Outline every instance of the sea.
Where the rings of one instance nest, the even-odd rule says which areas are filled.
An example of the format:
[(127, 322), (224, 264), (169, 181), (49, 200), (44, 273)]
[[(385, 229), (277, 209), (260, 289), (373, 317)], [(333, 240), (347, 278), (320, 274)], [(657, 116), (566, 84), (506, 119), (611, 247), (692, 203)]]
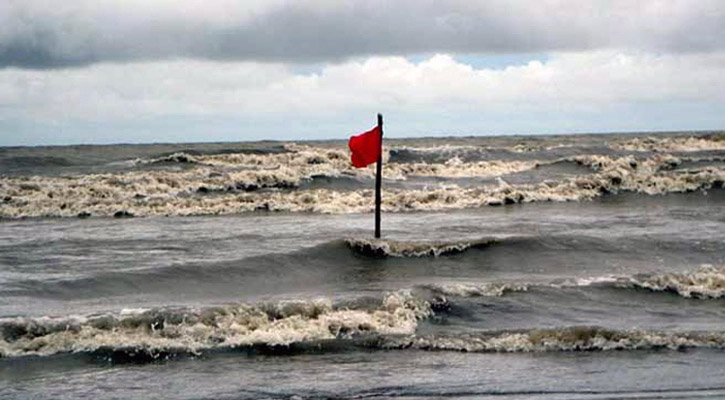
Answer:
[(676, 132), (580, 135), (385, 139), (383, 156), (382, 239), (373, 239), (375, 166), (352, 168), (346, 140), (325, 141), (24, 147), (0, 147), (0, 399), (723, 399), (725, 394), (725, 132)]

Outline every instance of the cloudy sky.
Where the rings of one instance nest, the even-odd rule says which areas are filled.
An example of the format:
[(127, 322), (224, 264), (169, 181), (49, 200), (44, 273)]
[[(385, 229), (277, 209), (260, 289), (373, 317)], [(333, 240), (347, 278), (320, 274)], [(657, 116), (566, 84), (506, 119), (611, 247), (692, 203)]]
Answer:
[(453, 135), (527, 134), (591, 132), (725, 129), (725, 1), (719, 0), (478, 0), (359, 0), (245, 0), (1, 0), (0, 5), (0, 145), (343, 138), (374, 125), (376, 111), (386, 117), (386, 135), (394, 137)]

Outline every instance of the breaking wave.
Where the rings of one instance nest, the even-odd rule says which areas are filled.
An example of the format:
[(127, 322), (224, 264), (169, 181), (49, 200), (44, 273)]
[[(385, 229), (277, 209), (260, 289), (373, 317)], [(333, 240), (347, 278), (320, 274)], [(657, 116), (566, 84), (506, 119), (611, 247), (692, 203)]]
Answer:
[(66, 353), (116, 353), (136, 356), (151, 360), (171, 354), (198, 354), (208, 351), (242, 349), (257, 346), (265, 348), (300, 346), (328, 341), (341, 341), (340, 346), (362, 346), (386, 349), (407, 349), (495, 352), (593, 351), (619, 350), (705, 348), (725, 348), (725, 332), (668, 332), (641, 330), (616, 330), (591, 326), (517, 331), (492, 331), (427, 335), (417, 334), (418, 324), (450, 306), (450, 298), (497, 297), (538, 288), (586, 287), (593, 286), (671, 292), (687, 298), (712, 299), (722, 298), (725, 291), (725, 269), (707, 266), (693, 272), (626, 276), (608, 276), (572, 279), (564, 282), (534, 283), (509, 282), (426, 284), (376, 297), (365, 297), (334, 302), (329, 299), (295, 300), (256, 304), (232, 304), (201, 308), (170, 308), (125, 310), (121, 312), (67, 317), (26, 317), (0, 318), (0, 357), (44, 356)]
[(500, 283), (492, 282), (490, 283), (472, 284), (466, 283), (432, 284), (422, 285), (421, 288), (429, 290), (435, 294), (445, 296), (468, 297), (500, 297), (507, 293), (520, 292), (528, 291), (532, 284), (512, 283)]
[(172, 154), (150, 159), (139, 159), (133, 160), (133, 163), (137, 165), (154, 164), (174, 163), (191, 164), (196, 164), (200, 163), (197, 157), (193, 155), (183, 152), (177, 152)]
[[(337, 149), (328, 149), (297, 145), (285, 145), (285, 152), (266, 154), (244, 153), (197, 155), (181, 152), (147, 160), (136, 160), (136, 164), (161, 164), (166, 163), (197, 164), (209, 167), (254, 170), (275, 170), (285, 167), (298, 175), (297, 181), (307, 179), (314, 175), (337, 176), (342, 175), (372, 177), (372, 170), (354, 168), (350, 165), (348, 152)], [(445, 162), (439, 163), (411, 162), (390, 162), (390, 154), (396, 151), (395, 149), (385, 153), (385, 179), (405, 180), (408, 176), (467, 177), (482, 177), (503, 175), (535, 168), (540, 164), (533, 161), (508, 161), (498, 160), (466, 162), (455, 156), (447, 157)]]
[(56, 319), (52, 318), (20, 318), (0, 320), (3, 334), (0, 344), (0, 356), (6, 357), (49, 356), (59, 354), (95, 353), (124, 359), (151, 360), (177, 355), (199, 355), (212, 351), (244, 350), (249, 348), (276, 349), (281, 352), (308, 347), (316, 350), (354, 348), (360, 346), (369, 349), (474, 352), (555, 352), (630, 351), (660, 349), (679, 350), (694, 348), (725, 349), (725, 331), (687, 332), (630, 329), (614, 329), (597, 326), (569, 326), (557, 328), (497, 331), (474, 331), (445, 334), (415, 334), (418, 321), (432, 315), (428, 304), (422, 306), (397, 295), (388, 296), (376, 310), (335, 309), (326, 302), (295, 302), (266, 309), (262, 307), (232, 306), (214, 308), (198, 311), (127, 310), (115, 316), (110, 315)]
[(533, 288), (550, 288), (554, 289), (572, 287), (608, 287), (618, 289), (641, 289), (654, 292), (672, 293), (685, 298), (700, 299), (717, 299), (725, 297), (725, 267), (718, 267), (706, 265), (695, 271), (683, 272), (639, 274), (633, 275), (612, 275), (572, 278), (547, 282), (498, 282), (431, 284), (420, 286), (424, 289), (429, 290), (438, 295), (462, 297), (499, 297), (509, 293), (525, 292)]
[(381, 347), (391, 349), (403, 349), (410, 348), (426, 350), (473, 352), (550, 352), (636, 350), (661, 349), (679, 350), (689, 348), (710, 348), (721, 349), (725, 348), (725, 332), (664, 332), (640, 330), (617, 330), (594, 326), (578, 326), (550, 329), (536, 329), (524, 331), (462, 334), (447, 336), (436, 335), (430, 336), (415, 336), (386, 338)]
[[(137, 171), (62, 177), (42, 176), (0, 177), (0, 217), (12, 218), (33, 217), (152, 216), (218, 215), (262, 211), (333, 213), (371, 212), (374, 191), (356, 183), (373, 177), (373, 168), (354, 169), (350, 167), (347, 153), (341, 150), (289, 145), (286, 152), (266, 154), (242, 153), (205, 155), (173, 154), (162, 159), (196, 163), (195, 167), (181, 171)], [(423, 189), (390, 188), (385, 190), (382, 207), (385, 212), (430, 211), (546, 201), (581, 201), (594, 199), (608, 193), (627, 191), (652, 195), (676, 192), (687, 192), (722, 187), (725, 181), (725, 167), (712, 165), (694, 169), (678, 168), (683, 159), (667, 154), (656, 154), (645, 159), (631, 156), (579, 155), (551, 162), (535, 161), (487, 161), (465, 162), (455, 156), (440, 164), (412, 163), (386, 163), (384, 175), (386, 179), (403, 180), (415, 176), (430, 176), (440, 178), (495, 177), (524, 171), (559, 162), (573, 163), (589, 167), (591, 173), (535, 183), (510, 184), (502, 180), (496, 185), (462, 187), (449, 180)], [(352, 178), (353, 186), (350, 190), (336, 190), (332, 188), (304, 189), (300, 184), (319, 178)]]
[(636, 138), (625, 141), (611, 143), (611, 147), (618, 150), (633, 151), (670, 152), (672, 151), (687, 152), (715, 150), (725, 150), (725, 134), (710, 134), (703, 136), (673, 137), (657, 137), (651, 136), (644, 138)]
[(295, 343), (337, 339), (349, 339), (362, 335), (376, 334), (389, 335), (414, 334), (418, 321), (431, 315), (430, 303), (412, 296), (408, 291), (393, 292), (371, 303), (333, 305), (329, 299), (302, 301), (291, 301), (253, 306), (242, 304), (200, 309), (173, 309), (127, 310), (114, 314), (60, 318), (47, 317), (35, 318), (0, 318), (0, 357), (43, 356), (61, 353), (86, 353), (98, 351), (123, 349), (153, 357), (165, 354), (182, 353), (197, 354), (205, 350), (230, 349), (254, 345), (285, 346)]
[(501, 176), (520, 172), (533, 169), (547, 163), (532, 161), (505, 161), (497, 160), (487, 161), (465, 162), (456, 156), (443, 163), (434, 164), (426, 163), (391, 163), (385, 166), (385, 178), (403, 180), (410, 176), (429, 176), (447, 178), (476, 177), (480, 178)]
[(720, 298), (725, 296), (725, 268), (720, 268), (712, 266), (703, 266), (698, 271), (681, 273), (651, 274), (641, 274), (618, 281), (617, 284), (621, 286), (629, 286), (659, 292), (666, 292), (675, 293), (683, 297), (689, 298), (712, 299)]
[[(331, 189), (300, 190), (303, 183), (322, 178), (351, 178), (355, 180), (373, 179), (373, 168), (357, 169), (351, 167), (347, 153), (340, 150), (288, 145), (286, 152), (266, 154), (244, 153), (197, 155), (178, 153), (138, 162), (154, 164), (171, 162), (195, 165), (180, 171), (153, 170), (67, 176), (36, 176), (0, 177), (0, 218), (32, 217), (198, 215), (232, 214), (262, 210), (334, 213), (365, 212), (369, 207), (369, 190), (338, 191)], [(466, 163), (454, 158), (443, 164), (412, 163), (408, 164), (388, 163), (385, 168), (385, 179), (402, 180), (415, 176), (429, 176), (454, 178), (467, 177), (491, 177), (513, 173), (538, 167), (536, 162), (506, 161), (494, 161)]]
[(609, 275), (596, 277), (574, 278), (549, 284), (554, 287), (577, 287), (598, 286), (628, 289), (642, 289), (654, 292), (660, 292), (673, 293), (685, 298), (702, 299), (717, 299), (725, 296), (725, 267), (717, 267), (710, 265), (705, 265), (695, 271), (663, 273), (645, 273), (628, 276)]
[(356, 238), (349, 238), (344, 240), (349, 248), (358, 253), (369, 256), (378, 257), (437, 257), (458, 254), (462, 253), (472, 248), (482, 248), (498, 242), (493, 239), (486, 239), (471, 241), (449, 242), (418, 242), (387, 240)]

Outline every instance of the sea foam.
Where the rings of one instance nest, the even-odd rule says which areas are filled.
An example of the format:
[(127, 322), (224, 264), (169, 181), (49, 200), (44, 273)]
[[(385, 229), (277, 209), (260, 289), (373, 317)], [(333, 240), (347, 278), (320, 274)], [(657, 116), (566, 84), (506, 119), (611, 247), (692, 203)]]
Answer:
[(431, 313), (430, 303), (415, 297), (406, 290), (387, 294), (375, 308), (362, 308), (336, 307), (329, 299), (286, 301), (271, 304), (249, 305), (245, 304), (229, 305), (199, 309), (154, 309), (128, 313), (59, 318), (46, 317), (36, 318), (0, 318), (0, 355), (4, 357), (45, 356), (60, 353), (93, 352), (102, 349), (127, 349), (152, 356), (172, 352), (198, 353), (205, 350), (234, 348), (254, 345), (285, 346), (295, 343), (348, 338), (369, 334), (401, 335), (414, 333), (419, 319), (427, 318)]
[[(323, 177), (344, 177), (371, 182), (373, 169), (355, 169), (350, 166), (346, 153), (340, 150), (297, 146), (284, 153), (264, 154), (227, 154), (190, 157), (199, 165), (180, 171), (139, 171), (71, 176), (36, 176), (0, 177), (0, 217), (151, 216), (219, 215), (261, 211), (307, 212), (335, 214), (369, 212), (373, 209), (373, 189), (338, 190), (333, 188), (305, 189), (300, 184)], [(514, 173), (557, 162), (574, 163), (587, 166), (591, 173), (535, 183), (487, 185), (461, 187), (453, 180), (421, 189), (384, 188), (382, 208), (386, 212), (431, 211), (547, 201), (586, 201), (611, 193), (627, 191), (653, 195), (709, 189), (722, 186), (725, 181), (725, 167), (707, 166), (696, 169), (677, 168), (683, 160), (670, 154), (655, 154), (648, 157), (597, 155), (580, 155), (553, 161), (488, 161), (464, 162), (455, 157), (438, 164), (414, 163), (387, 163), (384, 169), (386, 179), (404, 180), (414, 176), (434, 176), (439, 178), (490, 177)], [(188, 162), (191, 158), (176, 153), (166, 158)]]

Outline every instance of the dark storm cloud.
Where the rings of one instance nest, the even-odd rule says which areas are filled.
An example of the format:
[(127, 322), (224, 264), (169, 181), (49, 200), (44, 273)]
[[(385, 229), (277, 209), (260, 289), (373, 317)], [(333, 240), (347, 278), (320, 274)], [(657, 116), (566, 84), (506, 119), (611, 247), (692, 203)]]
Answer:
[(120, 62), (180, 58), (292, 62), (331, 61), (357, 56), (446, 52), (486, 53), (539, 52), (612, 48), (660, 52), (699, 52), (725, 49), (725, 2), (704, 0), (672, 1), (579, 1), (575, 0), (497, 1), (368, 0), (364, 1), (204, 1), (70, 0), (62, 2), (42, 0), (6, 0), (0, 7), (0, 67), (49, 68), (85, 65), (103, 61)]

